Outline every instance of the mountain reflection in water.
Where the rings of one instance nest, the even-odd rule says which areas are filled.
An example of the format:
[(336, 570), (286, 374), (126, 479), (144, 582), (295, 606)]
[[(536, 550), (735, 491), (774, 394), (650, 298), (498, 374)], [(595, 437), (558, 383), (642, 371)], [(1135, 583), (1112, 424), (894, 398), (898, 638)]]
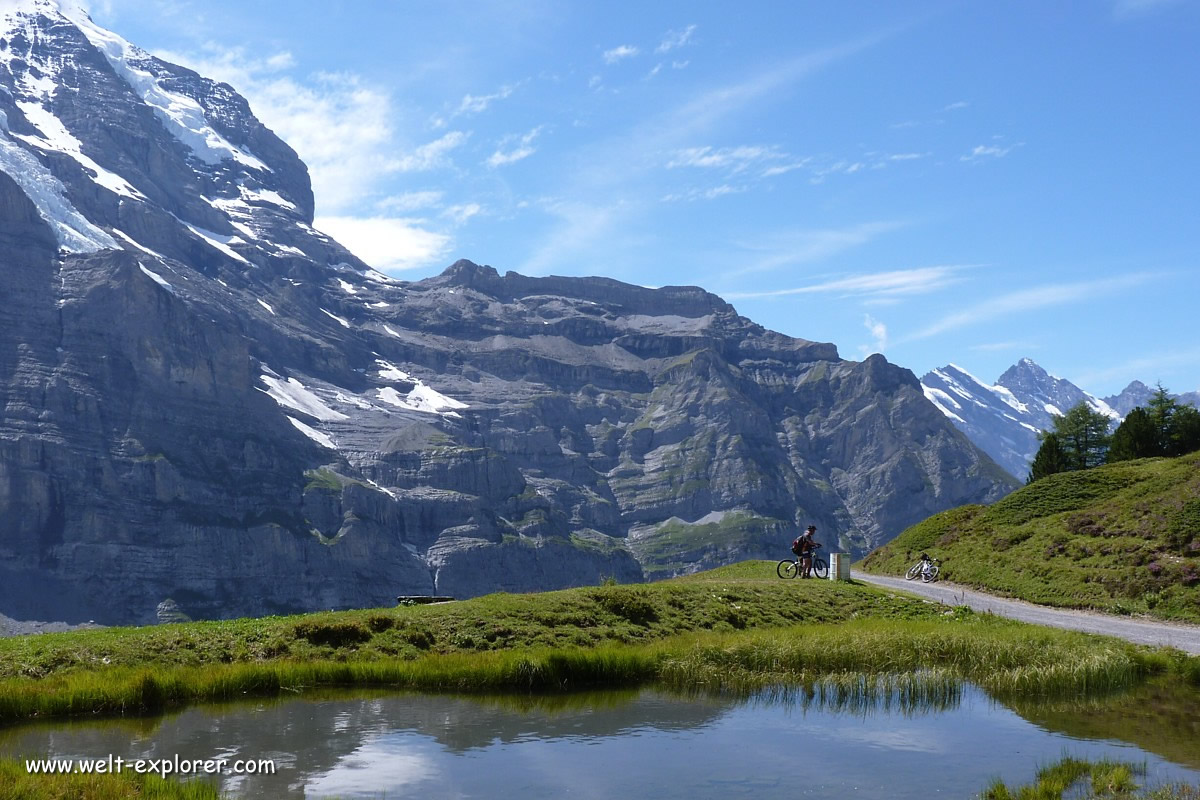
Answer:
[[(221, 788), (239, 797), (563, 797), (746, 797), (835, 796), (847, 793), (866, 798), (926, 797), (931, 773), (944, 796), (973, 797), (998, 775), (1011, 784), (1028, 781), (1038, 764), (1069, 754), (1147, 762), (1150, 779), (1200, 782), (1200, 758), (1196, 746), (1195, 692), (1158, 685), (1122, 697), (1079, 703), (1013, 703), (1016, 713), (969, 686), (935, 694), (922, 703), (895, 691), (868, 696), (795, 690), (760, 693), (751, 699), (673, 695), (653, 690), (551, 696), (459, 697), (430, 695), (363, 693), (195, 708), (160, 719), (31, 725), (0, 731), (0, 752), (7, 754), (142, 758), (273, 758), (278, 773), (227, 778)], [(1138, 736), (1127, 737), (1130, 708), (1139, 710)]]

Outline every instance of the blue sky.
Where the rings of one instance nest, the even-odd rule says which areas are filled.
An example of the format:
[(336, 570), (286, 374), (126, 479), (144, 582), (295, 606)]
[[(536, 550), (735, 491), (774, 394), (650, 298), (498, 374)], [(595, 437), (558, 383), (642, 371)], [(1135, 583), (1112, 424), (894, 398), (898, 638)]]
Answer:
[(698, 284), (729, 299), (743, 315), (789, 335), (836, 343), (846, 359), (878, 352), (918, 373), (953, 361), (988, 381), (1025, 355), (1098, 395), (1114, 393), (1134, 378), (1184, 392), (1200, 388), (1200, 344), (1195, 313), (1200, 292), (1200, 4), (1193, 0), (1091, 0), (1077, 3), (881, 2), (483, 2), (92, 0), (92, 18), (144, 48), (235, 85), (263, 121), (294, 146), (313, 171), (319, 225), (373, 264), (407, 280), (427, 277), (461, 257), (528, 274), (601, 275), (644, 285)]

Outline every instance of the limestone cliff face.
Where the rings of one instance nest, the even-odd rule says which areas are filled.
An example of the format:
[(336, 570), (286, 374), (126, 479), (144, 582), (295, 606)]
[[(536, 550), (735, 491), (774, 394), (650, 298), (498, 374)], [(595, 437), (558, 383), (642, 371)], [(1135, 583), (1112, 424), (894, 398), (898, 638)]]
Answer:
[(783, 554), (799, 523), (816, 522), (827, 544), (866, 549), (937, 509), (1000, 497), (1011, 483), (925, 400), (913, 375), (876, 357), (860, 363), (839, 360), (835, 347), (768, 332), (699, 287), (645, 289), (605, 279), (529, 278), (462, 261), (430, 280), (406, 284), (379, 274), (312, 227), (312, 194), (305, 167), (230, 88), (154, 58), (50, 0), (24, 0), (0, 12), (0, 518), (0, 613), (18, 619), (151, 623), (164, 600), (194, 619), (388, 603), (398, 594), (520, 591), (675, 574), (734, 559)]

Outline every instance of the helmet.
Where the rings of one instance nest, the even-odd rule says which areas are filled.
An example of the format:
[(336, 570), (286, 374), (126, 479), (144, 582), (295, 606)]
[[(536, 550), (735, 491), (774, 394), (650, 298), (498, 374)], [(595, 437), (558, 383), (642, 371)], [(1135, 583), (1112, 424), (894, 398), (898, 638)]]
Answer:
[(810, 532), (813, 532), (817, 530), (816, 526), (814, 525), (809, 525), (806, 530)]

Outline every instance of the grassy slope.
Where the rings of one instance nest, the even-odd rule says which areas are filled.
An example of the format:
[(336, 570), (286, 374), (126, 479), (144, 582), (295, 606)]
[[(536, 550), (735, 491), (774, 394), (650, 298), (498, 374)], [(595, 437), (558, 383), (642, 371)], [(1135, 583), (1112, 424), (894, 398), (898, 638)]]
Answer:
[(966, 614), (858, 584), (776, 579), (773, 562), (748, 562), (658, 584), (594, 587), (526, 595), (499, 594), (443, 605), (50, 634), (0, 640), (0, 722), (75, 715), (153, 713), (194, 703), (337, 686), (377, 686), (434, 691), (547, 691), (660, 683), (686, 688), (705, 687), (738, 691), (768, 684), (795, 686), (834, 681), (862, 687), (862, 675), (887, 676), (936, 687), (966, 679), (998, 692), (1075, 691), (1129, 686), (1151, 673), (1168, 672), (1200, 684), (1200, 661), (1102, 639)]
[(991, 506), (966, 506), (939, 514), (906, 530), (896, 539), (871, 553), (861, 565), (868, 572), (901, 575), (922, 551), (945, 560), (941, 573), (945, 579), (1046, 605), (1097, 609), (1118, 613), (1143, 613), (1167, 619), (1200, 622), (1200, 453), (1173, 459), (1147, 459), (1051, 476), (1023, 488)]
[(838, 622), (861, 617), (902, 619), (935, 617), (936, 608), (864, 586), (824, 581), (779, 581), (774, 562), (746, 562), (689, 577), (648, 585), (591, 587), (531, 594), (496, 594), (447, 604), (128, 628), (113, 628), (0, 639), (0, 678), (45, 678), (73, 670), (118, 667), (162, 667), (282, 661), (340, 661), (411, 660), (423, 655), (553, 647), (593, 647), (598, 645), (643, 643), (692, 632), (729, 632), (749, 628), (779, 628), (804, 623)]

